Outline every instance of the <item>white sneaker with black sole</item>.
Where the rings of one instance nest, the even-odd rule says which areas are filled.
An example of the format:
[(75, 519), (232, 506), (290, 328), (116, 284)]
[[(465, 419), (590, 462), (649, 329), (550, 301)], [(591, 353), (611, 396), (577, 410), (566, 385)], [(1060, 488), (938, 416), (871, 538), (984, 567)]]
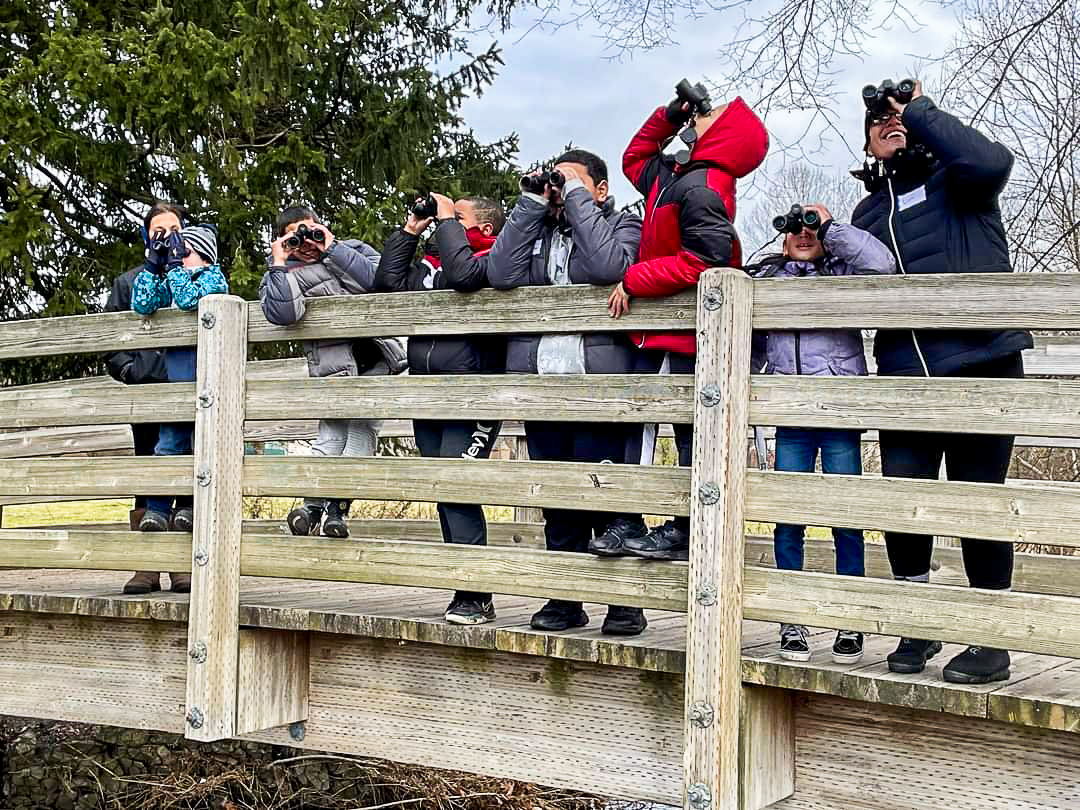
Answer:
[(787, 624), (782, 624), (780, 631), (781, 638), (779, 651), (782, 658), (786, 660), (805, 662), (810, 659), (810, 652), (807, 640), (807, 628), (801, 625)]
[(834, 662), (842, 664), (853, 664), (861, 660), (863, 653), (863, 634), (858, 632), (846, 630), (839, 630), (832, 648), (832, 657)]

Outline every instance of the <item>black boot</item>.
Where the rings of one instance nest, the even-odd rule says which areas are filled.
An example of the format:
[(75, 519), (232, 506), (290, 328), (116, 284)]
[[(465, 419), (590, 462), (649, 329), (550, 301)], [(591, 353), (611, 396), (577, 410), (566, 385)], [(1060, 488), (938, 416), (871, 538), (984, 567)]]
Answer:
[(1007, 680), (1010, 676), (1010, 656), (1008, 652), (1001, 649), (975, 646), (969, 646), (966, 651), (953, 658), (943, 669), (943, 675), (946, 682), (965, 684), (982, 684)]
[(942, 650), (941, 642), (907, 638), (901, 638), (896, 650), (887, 656), (887, 661), (889, 670), (896, 673), (911, 674), (922, 672), (925, 668), (926, 662)]
[(550, 631), (561, 631), (573, 628), (585, 626), (589, 620), (580, 602), (570, 602), (562, 600), (550, 600), (543, 608), (531, 617), (530, 626), (535, 629)]
[(619, 517), (612, 521), (600, 535), (591, 539), (588, 548), (589, 552), (601, 556), (624, 556), (626, 552), (622, 546), (627, 539), (644, 537), (648, 531), (643, 521), (624, 518)]
[(689, 533), (677, 526), (674, 521), (669, 521), (663, 525), (653, 529), (643, 536), (630, 538), (623, 543), (623, 549), (626, 553), (648, 559), (667, 560), (689, 560)]
[(618, 606), (609, 606), (607, 614), (603, 623), (601, 632), (606, 635), (623, 636), (632, 636), (640, 634), (646, 629), (648, 622), (641, 608)]
[(289, 512), (287, 519), (287, 524), (291, 533), (295, 536), (308, 536), (314, 532), (316, 533), (322, 519), (323, 509), (321, 504), (307, 502)]
[(326, 516), (323, 522), (322, 533), (326, 537), (347, 538), (349, 533), (346, 521), (351, 504), (350, 500), (329, 500), (326, 506)]

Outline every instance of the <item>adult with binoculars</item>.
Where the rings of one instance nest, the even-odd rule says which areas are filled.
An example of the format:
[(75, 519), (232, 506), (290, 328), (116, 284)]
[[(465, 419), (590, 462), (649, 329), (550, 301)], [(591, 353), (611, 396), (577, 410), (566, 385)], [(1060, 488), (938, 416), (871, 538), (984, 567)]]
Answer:
[[(866, 162), (858, 174), (870, 194), (854, 209), (853, 224), (872, 233), (892, 250), (901, 274), (1012, 272), (998, 198), (1010, 175), (1013, 159), (1008, 149), (939, 108), (923, 93), (920, 81), (907, 80), (894, 87), (887, 81), (864, 90)], [(1030, 334), (1016, 330), (879, 330), (874, 343), (879, 375), (1016, 378), (1024, 375), (1021, 351), (1032, 346)], [(1009, 467), (1014, 437), (881, 430), (880, 439), (883, 473), (892, 477), (937, 479), (943, 456), (949, 480), (1003, 483)], [(1005, 591), (1012, 585), (1013, 544), (962, 538), (964, 565), (971, 587)], [(1009, 679), (1010, 655), (1004, 650), (973, 646), (947, 663), (942, 673), (948, 682), (983, 683)], [(893, 574), (898, 580), (928, 582), (933, 544), (931, 536), (886, 531), (885, 538)], [(891, 671), (917, 674), (942, 647), (939, 641), (903, 638), (887, 660)]]
[[(619, 281), (637, 255), (642, 222), (634, 213), (616, 210), (608, 189), (607, 165), (598, 155), (576, 148), (558, 157), (552, 170), (533, 172), (522, 180), (522, 194), (490, 253), (488, 273), (492, 286), (502, 289), (532, 286), (583, 284), (611, 285)], [(615, 333), (516, 335), (507, 340), (507, 373), (628, 373), (633, 369), (633, 348), (625, 336)], [(627, 425), (527, 422), (525, 428), (530, 457), (538, 460), (624, 463), (631, 428)], [(637, 536), (646, 532), (642, 515), (544, 508), (546, 547), (551, 550), (585, 552), (595, 535)], [(533, 628), (555, 631), (586, 625), (589, 620), (580, 603), (553, 599), (531, 618)], [(634, 635), (643, 631), (647, 623), (642, 609), (611, 605), (601, 629), (605, 634)]]
[[(415, 201), (403, 227), (393, 232), (386, 240), (375, 278), (376, 289), (384, 292), (438, 290), (474, 291), (489, 286), (487, 279), (488, 254), (506, 219), (499, 203), (483, 197), (466, 197), (455, 202), (441, 194), (430, 194)], [(505, 339), (497, 336), (461, 335), (440, 337), (412, 337), (408, 342), (408, 363), (411, 374), (456, 374), (501, 373), (505, 366)], [(418, 449), (425, 457), (488, 459), (498, 436), (501, 423), (493, 420), (414, 419), (414, 435)], [(487, 525), (482, 505), (439, 502), (436, 506), (445, 543), (487, 545)], [(458, 590), (443, 614), (446, 621), (455, 624), (480, 624), (494, 621), (496, 614), (491, 593)], [(416, 259), (421, 236), (434, 221), (438, 223), (420, 258)]]
[[(263, 313), (269, 322), (280, 325), (294, 324), (304, 318), (308, 298), (336, 295), (359, 294), (373, 291), (379, 254), (370, 246), (358, 240), (339, 240), (308, 206), (291, 206), (278, 215), (267, 270), (260, 285), (259, 295)], [(382, 375), (400, 372), (405, 366), (404, 348), (399, 340), (379, 339), (306, 341), (303, 345), (311, 377)], [(356, 419), (323, 419), (319, 421), (318, 437), (312, 446), (313, 454), (323, 456), (374, 456), (377, 448), (378, 420)], [(348, 537), (347, 520), (351, 499), (338, 498), (327, 501), (309, 498), (287, 515), (287, 525), (293, 535), (323, 534), (332, 537)]]

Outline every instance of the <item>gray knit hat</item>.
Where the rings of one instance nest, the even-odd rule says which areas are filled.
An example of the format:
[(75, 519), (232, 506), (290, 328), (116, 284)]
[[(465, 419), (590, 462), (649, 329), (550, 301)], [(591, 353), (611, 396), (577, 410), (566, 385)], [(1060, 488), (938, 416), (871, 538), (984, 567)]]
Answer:
[(180, 232), (186, 245), (197, 253), (206, 261), (211, 264), (218, 264), (217, 227), (210, 224), (198, 224), (186, 226)]

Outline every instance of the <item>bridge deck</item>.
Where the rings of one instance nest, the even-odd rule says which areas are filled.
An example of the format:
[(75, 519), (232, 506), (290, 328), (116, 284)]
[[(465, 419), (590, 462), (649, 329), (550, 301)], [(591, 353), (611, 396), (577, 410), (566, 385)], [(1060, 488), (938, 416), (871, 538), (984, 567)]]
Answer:
[[(454, 627), (441, 620), (450, 592), (399, 587), (327, 583), (242, 577), (240, 623), (255, 627), (310, 631), (520, 653), (661, 672), (684, 672), (685, 615), (647, 610), (651, 627), (641, 636), (623, 640), (600, 634), (604, 606), (587, 606), (592, 622), (586, 629), (547, 635), (530, 629), (527, 621), (541, 600), (504, 596), (496, 597), (498, 621), (477, 627)], [(813, 643), (815, 651), (809, 663), (784, 662), (776, 652), (777, 632), (774, 624), (745, 620), (743, 627), (743, 680), (747, 683), (785, 688), (845, 698), (1061, 731), (1080, 732), (1080, 660), (1014, 652), (1011, 681), (977, 687), (949, 684), (941, 679), (941, 666), (961, 648), (949, 644), (920, 676), (889, 673), (884, 658), (895, 645), (894, 637), (868, 637), (863, 661), (855, 666), (833, 664), (829, 655), (831, 631), (815, 631)], [(164, 592), (147, 597), (122, 596), (119, 591), (126, 576), (117, 573), (53, 570), (0, 570), (0, 611), (26, 612), (187, 622), (187, 596)]]

